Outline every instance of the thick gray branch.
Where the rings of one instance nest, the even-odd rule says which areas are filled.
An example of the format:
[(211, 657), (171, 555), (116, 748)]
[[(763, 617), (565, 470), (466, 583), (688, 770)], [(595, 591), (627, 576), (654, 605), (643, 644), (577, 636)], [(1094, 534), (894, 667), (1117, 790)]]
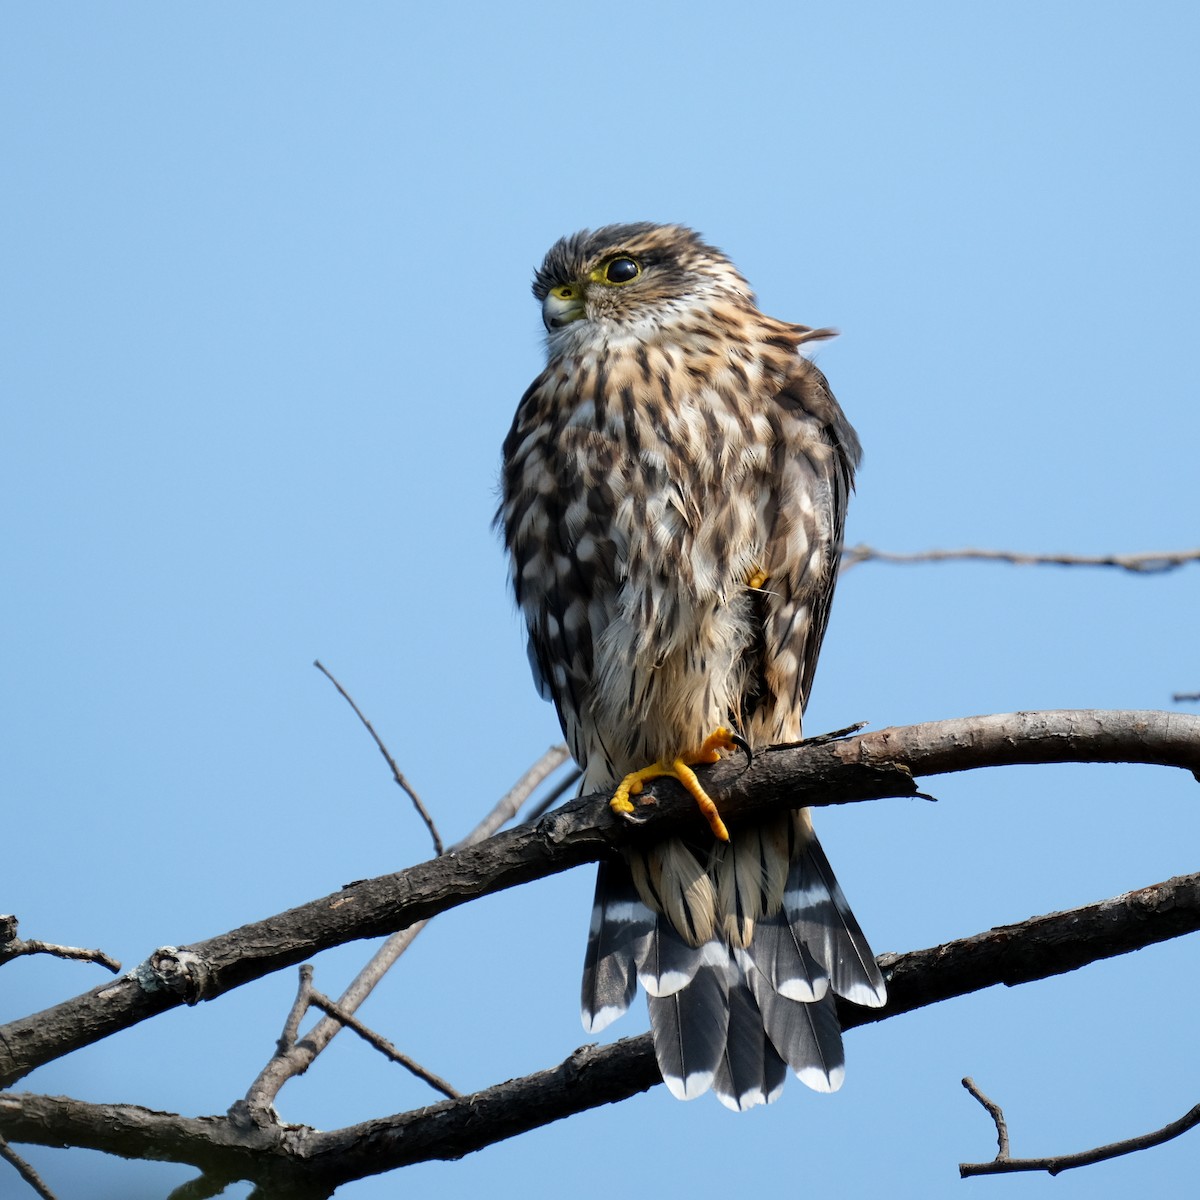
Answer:
[[(266, 1195), (295, 1196), (301, 1183), (321, 1197), (347, 1181), (424, 1161), (455, 1158), (582, 1111), (627, 1098), (660, 1082), (649, 1034), (605, 1046), (584, 1046), (556, 1067), (450, 1101), (328, 1132), (296, 1127), (259, 1128), (223, 1117), (187, 1118), (130, 1105), (96, 1105), (68, 1099), (27, 1094), (0, 1095), (0, 1133), (14, 1141), (81, 1146), (130, 1157), (150, 1157), (190, 1163), (224, 1177), (255, 1179)], [(1000, 983), (1010, 985), (1041, 978), (1200, 929), (1200, 873), (1177, 878), (1081, 908), (1038, 917), (928, 949), (880, 958), (888, 979), (889, 1001), (883, 1010), (840, 1006), (844, 1028), (881, 1020)]]
[[(126, 976), (45, 1011), (0, 1027), (0, 1086), (8, 1086), (38, 1066), (170, 1008), (208, 999), (346, 941), (388, 934), (473, 899), (592, 861), (635, 839), (697, 826), (696, 808), (678, 786), (666, 781), (651, 788), (657, 801), (643, 807), (644, 823), (633, 829), (612, 814), (601, 796), (578, 799), (530, 824), (497, 835), (483, 843), (394, 874), (356, 883), (321, 899), (187, 947), (162, 947)], [(748, 769), (739, 758), (719, 763), (705, 775), (731, 828), (751, 814), (799, 804), (817, 806), (915, 794), (914, 776), (1008, 764), (1080, 761), (1153, 763), (1200, 772), (1200, 717), (1175, 713), (1084, 710), (1022, 713), (934, 722), (760, 753)]]

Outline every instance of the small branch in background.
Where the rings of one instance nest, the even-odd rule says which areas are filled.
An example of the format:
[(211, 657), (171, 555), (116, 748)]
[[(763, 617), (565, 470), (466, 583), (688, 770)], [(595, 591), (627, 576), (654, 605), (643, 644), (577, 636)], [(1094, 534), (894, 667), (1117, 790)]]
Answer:
[(432, 818), (415, 790), (407, 780), (370, 722), (338, 680), (327, 670), (319, 660), (315, 660), (313, 665), (326, 676), (354, 711), (372, 738), (388, 765), (395, 781), (408, 795), (427, 827), (432, 838), (435, 854), (439, 856), (444, 852), (443, 842)]
[(311, 964), (306, 963), (299, 966), (299, 984), (296, 997), (290, 1010), (283, 1029), (277, 1043), (277, 1054), (282, 1055), (288, 1053), (296, 1044), (300, 1022), (310, 1006), (313, 989), (313, 968)]
[(992, 1118), (996, 1128), (998, 1147), (996, 1161), (1008, 1161), (1010, 1157), (1010, 1143), (1006, 1120), (1002, 1108), (983, 1093), (969, 1076), (962, 1079), (962, 1086), (982, 1105)]
[[(292, 1044), (284, 1049), (282, 1044), (251, 1086), (243, 1100), (234, 1103), (234, 1110), (244, 1109), (255, 1121), (265, 1119), (275, 1098), (287, 1080), (303, 1073), (341, 1030), (344, 1025), (330, 1016), (324, 1016), (297, 1043), (294, 1030)], [(548, 749), (499, 800), (470, 833), (450, 848), (451, 854), (486, 840), (514, 817), (537, 786), (568, 758), (566, 746), (558, 745)], [(337, 1002), (340, 1012), (354, 1013), (425, 927), (428, 921), (420, 920), (390, 935), (346, 989)], [(291, 1019), (301, 1001), (299, 994), (284, 1029), (285, 1037), (291, 1029)], [(305, 984), (302, 976), (301, 990), (306, 1008)]]
[(1175, 703), (1192, 702), (1200, 702), (1200, 692), (1181, 692), (1173, 694), (1172, 699)]
[(530, 810), (527, 816), (527, 822), (536, 820), (558, 803), (565, 793), (572, 789), (582, 777), (582, 772), (578, 768), (574, 768), (534, 806)]
[(1001, 1107), (983, 1094), (970, 1078), (964, 1078), (963, 1085), (990, 1114), (996, 1126), (999, 1150), (995, 1159), (985, 1163), (959, 1163), (960, 1178), (991, 1174), (1044, 1171), (1053, 1176), (1070, 1169), (1086, 1166), (1153, 1147), (1175, 1138), (1200, 1124), (1200, 1103), (1182, 1117), (1155, 1131), (1073, 1154), (1017, 1159), (1010, 1157), (1007, 1125)]
[(322, 993), (314, 989), (310, 995), (310, 1003), (338, 1022), (350, 1029), (391, 1060), (402, 1066), (450, 1099), (457, 1099), (461, 1094), (448, 1083), (401, 1052), (389, 1041), (373, 1031)]
[[(451, 848), (456, 850), (489, 837), (515, 816), (525, 802), (541, 783), (570, 757), (565, 744), (557, 744), (546, 750), (526, 771), (468, 836)], [(553, 803), (579, 774), (577, 773), (551, 792), (548, 800), (543, 800), (527, 819), (533, 819)]]
[(9, 1163), (38, 1196), (45, 1200), (56, 1200), (54, 1193), (48, 1188), (38, 1173), (30, 1164), (14, 1151), (5, 1139), (0, 1135), (0, 1158)]
[(861, 563), (872, 561), (899, 564), (953, 561), (989, 561), (1020, 565), (1039, 565), (1113, 567), (1137, 574), (1163, 573), (1192, 562), (1200, 562), (1200, 548), (1178, 551), (1095, 556), (1060, 554), (1036, 554), (968, 548), (953, 550), (936, 550), (908, 553), (887, 552), (862, 544), (852, 547), (844, 547), (841, 568), (843, 572)]
[(20, 956), (35, 954), (47, 954), (65, 959), (93, 962), (106, 968), (115, 974), (120, 972), (122, 963), (101, 950), (64, 946), (33, 939), (25, 940), (17, 936), (18, 920), (13, 914), (2, 914), (0, 918), (0, 966)]

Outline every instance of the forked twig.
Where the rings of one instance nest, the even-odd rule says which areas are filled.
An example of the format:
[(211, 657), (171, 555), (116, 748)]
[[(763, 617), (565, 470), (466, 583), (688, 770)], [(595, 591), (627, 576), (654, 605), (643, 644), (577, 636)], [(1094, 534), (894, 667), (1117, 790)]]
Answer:
[[(344, 1026), (332, 1016), (326, 1015), (297, 1042), (296, 1038), (300, 1019), (308, 1004), (311, 975), (306, 983), (302, 974), (299, 991), (284, 1028), (276, 1055), (267, 1063), (236, 1108), (244, 1106), (252, 1115), (265, 1113), (287, 1080), (304, 1072)], [(556, 745), (551, 747), (531, 765), (467, 836), (449, 848), (451, 853), (486, 840), (515, 816), (536, 787), (568, 758), (566, 746)], [(340, 1012), (353, 1014), (426, 925), (427, 921), (419, 921), (390, 935), (345, 990), (337, 1003)], [(291, 1043), (285, 1046), (284, 1041), (290, 1037)]]
[(1053, 1176), (1070, 1169), (1086, 1166), (1153, 1147), (1173, 1139), (1200, 1124), (1200, 1103), (1180, 1118), (1159, 1129), (1127, 1139), (1076, 1153), (1032, 1158), (1011, 1158), (1009, 1151), (1009, 1136), (1003, 1112), (1000, 1106), (986, 1097), (969, 1077), (962, 1080), (963, 1085), (991, 1115), (997, 1129), (998, 1149), (997, 1157), (988, 1163), (959, 1163), (960, 1178), (982, 1175), (1037, 1171), (1044, 1171)]
[(395, 781), (407, 794), (427, 827), (433, 842), (435, 854), (440, 856), (444, 851), (443, 843), (435, 823), (419, 796), (403, 774), (371, 723), (342, 685), (319, 660), (315, 660), (313, 665), (325, 675), (351, 707), (370, 735), (388, 764)]

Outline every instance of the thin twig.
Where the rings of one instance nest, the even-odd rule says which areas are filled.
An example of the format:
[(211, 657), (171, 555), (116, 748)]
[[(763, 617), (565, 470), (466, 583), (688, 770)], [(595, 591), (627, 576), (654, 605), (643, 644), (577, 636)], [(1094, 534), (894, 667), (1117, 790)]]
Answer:
[(46, 954), (65, 959), (92, 962), (104, 967), (114, 974), (121, 973), (121, 962), (101, 950), (81, 948), (54, 944), (34, 939), (11, 943), (0, 950), (0, 964), (20, 955), (39, 954)]
[(532, 807), (526, 817), (526, 821), (535, 821), (556, 804), (569, 791), (577, 784), (582, 777), (582, 771), (576, 768), (571, 771), (553, 788)]
[[(243, 1106), (252, 1114), (264, 1115), (287, 1080), (304, 1072), (340, 1031), (343, 1025), (326, 1015), (301, 1040), (285, 1050), (280, 1050), (265, 1066), (236, 1107)], [(451, 854), (484, 841), (515, 816), (528, 795), (567, 758), (566, 746), (553, 746), (542, 755), (500, 799), (470, 833), (450, 848)], [(387, 972), (409, 947), (428, 922), (421, 919), (389, 936), (336, 1001), (341, 1012), (352, 1013), (363, 1003)]]
[(899, 564), (952, 561), (989, 561), (1020, 565), (1039, 565), (1113, 567), (1139, 574), (1164, 573), (1191, 562), (1200, 562), (1200, 548), (1178, 551), (1095, 556), (1062, 554), (1037, 554), (969, 548), (953, 550), (933, 550), (909, 553), (886, 552), (863, 544), (852, 547), (844, 547), (841, 568), (843, 572), (861, 563), (872, 561)]
[(434, 821), (419, 796), (400, 770), (394, 759), (368, 719), (342, 685), (323, 665), (319, 660), (315, 660), (313, 665), (325, 675), (351, 707), (369, 733), (391, 770), (394, 780), (408, 795), (427, 827), (433, 842), (435, 854), (440, 856), (444, 851), (443, 843)]
[[(452, 850), (460, 849), (489, 837), (515, 816), (527, 799), (546, 778), (569, 758), (569, 753), (565, 745), (559, 744), (550, 747), (530, 766), (467, 837), (456, 843)], [(556, 790), (555, 798), (562, 793)]]
[(998, 1146), (997, 1161), (1007, 1161), (1010, 1157), (1010, 1144), (1007, 1123), (1002, 1108), (983, 1093), (969, 1076), (962, 1080), (962, 1084), (992, 1117), (996, 1128)]
[(1173, 693), (1172, 700), (1177, 703), (1186, 702), (1200, 702), (1200, 692), (1192, 692), (1188, 693)]
[(295, 1046), (298, 1035), (300, 1022), (310, 1006), (313, 989), (313, 966), (306, 962), (299, 967), (299, 984), (296, 997), (287, 1016), (283, 1030), (277, 1043), (277, 1054), (285, 1054)]
[(99, 949), (89, 949), (60, 945), (34, 939), (25, 940), (17, 936), (18, 922), (16, 917), (10, 914), (0, 915), (0, 966), (20, 956), (36, 954), (46, 954), (65, 959), (92, 962), (102, 966), (115, 974), (120, 972), (122, 963)]
[(774, 744), (765, 748), (765, 753), (774, 753), (784, 750), (805, 746), (814, 746), (826, 744), (842, 740), (862, 731), (871, 723), (867, 721), (860, 721), (839, 729), (803, 738), (798, 741)]
[(55, 1195), (44, 1182), (36, 1170), (28, 1162), (15, 1152), (4, 1138), (0, 1135), (0, 1157), (12, 1165), (25, 1182), (44, 1200), (56, 1200)]
[(959, 1163), (960, 1178), (989, 1174), (1044, 1171), (1054, 1176), (1064, 1171), (1089, 1165), (1157, 1146), (1175, 1138), (1200, 1124), (1200, 1104), (1195, 1106), (1180, 1118), (1154, 1131), (1077, 1153), (1033, 1158), (1010, 1158), (1007, 1128), (1002, 1109), (982, 1094), (968, 1077), (962, 1083), (991, 1115), (997, 1127), (999, 1151), (994, 1161), (980, 1163)]
[(447, 1082), (428, 1070), (400, 1051), (389, 1041), (363, 1024), (353, 1015), (342, 1008), (315, 988), (310, 995), (310, 1003), (357, 1034), (391, 1060), (402, 1066), (450, 1099), (458, 1098), (461, 1094)]

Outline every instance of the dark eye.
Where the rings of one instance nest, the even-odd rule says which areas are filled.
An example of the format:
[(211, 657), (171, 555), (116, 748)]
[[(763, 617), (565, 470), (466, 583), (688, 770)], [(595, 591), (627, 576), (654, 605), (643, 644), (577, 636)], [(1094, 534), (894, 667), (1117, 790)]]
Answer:
[(629, 282), (636, 278), (641, 272), (641, 268), (635, 260), (627, 256), (618, 256), (610, 261), (607, 265), (604, 277), (606, 281), (616, 284), (621, 284)]

